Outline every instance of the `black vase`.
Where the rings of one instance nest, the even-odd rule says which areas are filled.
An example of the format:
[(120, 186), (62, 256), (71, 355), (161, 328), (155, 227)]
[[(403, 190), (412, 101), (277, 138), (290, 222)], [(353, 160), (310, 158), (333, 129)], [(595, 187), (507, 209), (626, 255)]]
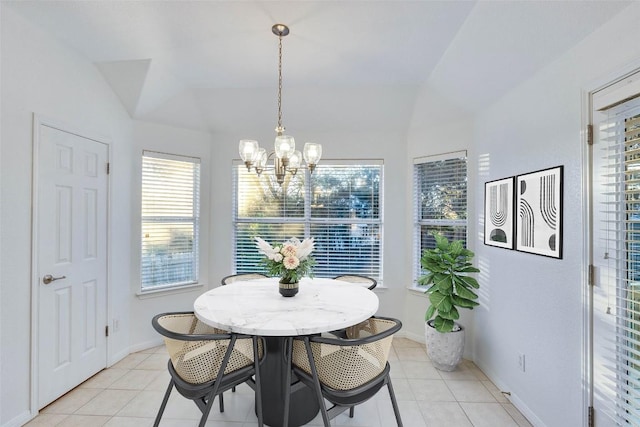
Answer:
[(284, 283), (281, 279), (279, 282), (279, 293), (284, 297), (291, 297), (295, 296), (298, 292), (299, 288), (299, 284), (298, 282), (290, 283)]

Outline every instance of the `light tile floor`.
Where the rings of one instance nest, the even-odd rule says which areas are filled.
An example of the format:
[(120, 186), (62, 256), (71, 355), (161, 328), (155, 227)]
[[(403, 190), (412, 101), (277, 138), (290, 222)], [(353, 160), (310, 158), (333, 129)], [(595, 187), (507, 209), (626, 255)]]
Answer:
[[(531, 427), (531, 425), (472, 362), (464, 360), (455, 372), (439, 372), (430, 363), (422, 344), (407, 339), (395, 337), (390, 356), (391, 374), (404, 425), (408, 427)], [(40, 426), (89, 427), (97, 426), (118, 427), (151, 427), (169, 380), (166, 365), (168, 357), (163, 346), (130, 355), (109, 369), (104, 370), (43, 409), (37, 417), (26, 425), (32, 427)], [(253, 391), (244, 384), (234, 393), (225, 393), (225, 412), (221, 414), (215, 404), (207, 423), (207, 427), (246, 427), (258, 425), (253, 408)], [(356, 427), (387, 427), (396, 425), (388, 393), (384, 388), (372, 399), (357, 407), (353, 420), (345, 412), (332, 421), (333, 425)], [(162, 427), (188, 427), (197, 425), (201, 413), (193, 403), (183, 398), (174, 389), (161, 422)], [(309, 425), (316, 426), (323, 425), (319, 414)]]

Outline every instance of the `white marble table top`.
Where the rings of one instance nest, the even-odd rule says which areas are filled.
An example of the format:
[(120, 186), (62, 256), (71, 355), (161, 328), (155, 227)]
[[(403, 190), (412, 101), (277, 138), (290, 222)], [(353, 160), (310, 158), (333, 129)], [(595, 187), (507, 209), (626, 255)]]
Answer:
[(329, 279), (316, 278), (312, 279), (306, 278), (301, 280), (298, 294), (293, 297), (282, 297), (278, 291), (278, 278), (270, 278), (248, 281), (239, 281), (213, 289), (199, 296), (194, 303), (195, 314), (202, 321), (212, 326), (239, 333), (264, 336), (289, 336), (306, 335), (339, 329), (354, 325), (371, 317), (378, 310), (378, 297), (371, 291), (361, 285)]

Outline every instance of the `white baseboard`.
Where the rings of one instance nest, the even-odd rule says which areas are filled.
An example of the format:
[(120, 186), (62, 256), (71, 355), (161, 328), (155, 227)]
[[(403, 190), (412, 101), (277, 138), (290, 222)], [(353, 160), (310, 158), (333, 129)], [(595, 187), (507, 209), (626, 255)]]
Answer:
[[(425, 344), (425, 338), (424, 334), (417, 334), (407, 331), (401, 331), (394, 335), (396, 336), (409, 339), (420, 343)], [(465, 351), (463, 355), (464, 359), (473, 360), (473, 355), (470, 353), (471, 349), (465, 346)]]
[(128, 348), (124, 349), (119, 352), (115, 354), (109, 355), (109, 358), (107, 367), (111, 367), (112, 366), (130, 354), (130, 352)]
[(37, 413), (32, 416), (32, 414), (28, 411), (24, 411), (18, 415), (1, 426), (0, 427), (18, 427), (22, 426), (28, 422), (32, 419), (37, 415)]
[(156, 347), (163, 344), (163, 340), (161, 337), (156, 339), (140, 343), (130, 346), (129, 351), (129, 353), (133, 353), (149, 349), (150, 348)]
[[(526, 403), (517, 396), (517, 394), (510, 392), (511, 394), (505, 396), (525, 417), (534, 427), (547, 427), (526, 404)], [(477, 365), (482, 371), (493, 383), (499, 390), (506, 391), (510, 391), (508, 386), (502, 382), (496, 374), (488, 370), (485, 367)]]
[(163, 338), (159, 338), (145, 342), (136, 344), (122, 350), (116, 354), (110, 355), (108, 365), (109, 368), (129, 355), (134, 353), (158, 346), (163, 344)]
[(425, 339), (424, 334), (417, 334), (410, 332), (401, 330), (397, 333), (394, 335), (403, 338), (405, 338), (418, 342), (425, 344)]
[(545, 427), (545, 425), (530, 409), (521, 399), (519, 399), (517, 395), (511, 394), (513, 395), (507, 397), (511, 402), (527, 419), (533, 426), (538, 427)]

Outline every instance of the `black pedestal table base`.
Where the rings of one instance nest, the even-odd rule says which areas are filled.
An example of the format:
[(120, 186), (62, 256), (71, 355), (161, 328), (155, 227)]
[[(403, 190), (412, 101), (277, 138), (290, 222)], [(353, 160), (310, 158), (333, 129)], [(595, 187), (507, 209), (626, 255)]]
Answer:
[[(279, 427), (283, 425), (284, 400), (286, 391), (286, 369), (287, 365), (284, 360), (285, 344), (286, 337), (265, 337), (266, 343), (266, 356), (260, 370), (263, 417), (265, 425), (273, 427)], [(292, 392), (289, 409), (289, 427), (295, 427), (305, 425), (315, 417), (319, 410), (316, 396), (313, 389), (306, 387), (295, 388)]]

